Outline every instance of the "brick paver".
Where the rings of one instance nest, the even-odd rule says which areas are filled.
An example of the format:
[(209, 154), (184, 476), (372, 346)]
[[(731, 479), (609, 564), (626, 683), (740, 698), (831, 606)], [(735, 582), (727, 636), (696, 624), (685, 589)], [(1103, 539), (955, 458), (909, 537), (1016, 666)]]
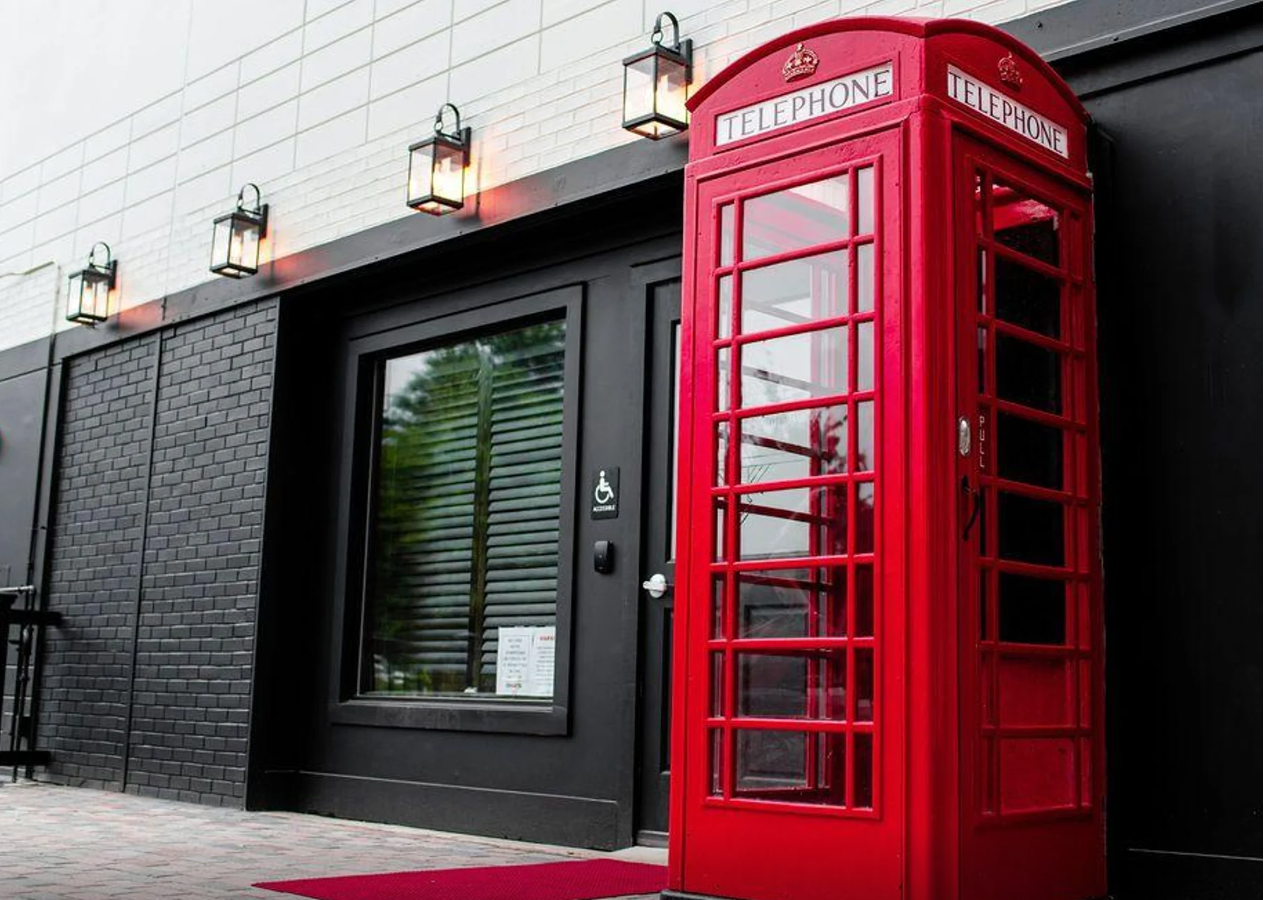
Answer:
[[(516, 864), (600, 857), (608, 854), (281, 812), (245, 812), (88, 789), (6, 781), (0, 784), (0, 897), (4, 900), (167, 900), (280, 899), (289, 896), (250, 887), (253, 882), (419, 869)], [(660, 863), (666, 862), (662, 852), (637, 848), (613, 856)]]

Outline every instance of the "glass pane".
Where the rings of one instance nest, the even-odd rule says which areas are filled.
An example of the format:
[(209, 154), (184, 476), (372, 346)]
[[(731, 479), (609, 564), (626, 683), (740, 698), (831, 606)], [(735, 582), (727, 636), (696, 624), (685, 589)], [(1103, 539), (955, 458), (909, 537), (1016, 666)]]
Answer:
[(857, 170), (857, 197), (858, 216), (857, 235), (864, 235), (874, 233), (874, 174), (872, 166)]
[(747, 560), (845, 554), (846, 550), (846, 485), (830, 485), (821, 487), (759, 492), (739, 497), (739, 527), (740, 559)]
[(727, 544), (727, 531), (726, 522), (727, 500), (722, 497), (715, 500), (714, 517), (714, 531), (713, 538), (714, 560), (725, 560), (725, 552)]
[(625, 66), (624, 105), (624, 123), (652, 116), (654, 112), (655, 58), (652, 54)]
[(721, 339), (730, 337), (732, 330), (732, 276), (724, 275), (718, 279), (717, 292), (717, 311), (716, 338)]
[(741, 346), (741, 407), (748, 408), (843, 394), (847, 392), (847, 332), (844, 326), (749, 343)]
[(737, 573), (738, 605), (737, 638), (776, 638), (841, 637), (846, 635), (846, 570), (830, 568), (745, 571)]
[(1001, 491), (997, 496), (997, 505), (999, 554), (1002, 559), (1054, 566), (1064, 566), (1064, 508), (1062, 504)]
[(874, 664), (873, 651), (868, 649), (856, 649), (855, 658), (856, 722), (873, 722), (874, 684)]
[(436, 202), (422, 207), (426, 211), (446, 210), (459, 207), (463, 201), (463, 183), (465, 156), (465, 150), (441, 141), (436, 143), (434, 153), (434, 163), (431, 187)]
[(232, 265), (248, 269), (257, 269), (258, 261), (259, 228), (257, 224), (238, 221), (235, 225), (229, 249), (229, 261)]
[(1054, 489), (1063, 488), (1063, 430), (1000, 411), (997, 416), (997, 455), (998, 473), (1001, 478)]
[(101, 277), (86, 283), (87, 291), (92, 300), (87, 304), (86, 309), (99, 319), (104, 319), (108, 317), (108, 303), (110, 290), (108, 277)]
[(865, 401), (856, 403), (856, 417), (857, 449), (854, 470), (858, 472), (873, 471), (875, 462), (874, 431), (874, 405), (872, 401)]
[(738, 424), (741, 436), (740, 465), (741, 484), (751, 484), (805, 478), (846, 472), (846, 405), (828, 407), (798, 410), (741, 419)]
[(558, 575), (558, 530), (562, 459), (562, 418), (565, 323), (555, 322), (512, 330), (389, 360), (383, 365), (383, 402), (378, 446), (364, 640), (366, 664), (360, 688), (367, 693), (551, 696)]
[(995, 300), (997, 317), (1020, 327), (1055, 338), (1061, 335), (1061, 284), (1056, 280), (998, 255), (995, 261)]
[(715, 388), (716, 409), (721, 411), (729, 409), (731, 405), (730, 386), (731, 379), (730, 348), (726, 346), (719, 349), (716, 353)]
[(1059, 265), (1059, 216), (1053, 209), (1015, 189), (999, 183), (993, 187), (992, 202), (992, 221), (994, 238), (999, 243), (1054, 266)]
[(724, 716), (724, 664), (725, 654), (721, 652), (714, 652), (710, 654), (711, 659), (710, 674), (710, 708), (709, 715), (713, 718), (720, 718)]
[[(658, 60), (658, 79), (655, 97), (657, 113), (673, 122), (688, 123), (688, 112), (685, 104), (688, 85), (685, 66), (675, 60), (660, 56)], [(671, 129), (663, 129), (669, 133)]]
[(759, 718), (798, 718), (843, 720), (846, 716), (846, 668), (845, 651), (801, 651), (790, 653), (743, 653), (738, 656), (737, 708), (739, 716)]
[(724, 637), (724, 617), (725, 597), (726, 577), (722, 575), (713, 578), (712, 615), (711, 638), (719, 639)]
[(841, 733), (829, 734), (806, 734), (798, 732), (738, 730), (736, 734), (735, 759), (737, 770), (736, 796), (745, 799), (839, 806), (844, 805), (846, 735)]
[(712, 730), (710, 734), (709, 744), (710, 748), (710, 795), (719, 796), (722, 792), (723, 752), (723, 738), (724, 732), (720, 730)]
[(782, 262), (742, 272), (741, 328), (742, 334), (750, 334), (847, 315), (847, 251), (836, 251), (824, 254)]
[(999, 574), (998, 597), (998, 614), (999, 640), (1012, 643), (1063, 645), (1066, 641), (1066, 585), (1064, 581), (1043, 579), (1003, 572)]
[(857, 485), (856, 490), (856, 518), (855, 553), (872, 553), (874, 549), (875, 528), (874, 509), (875, 511), (874, 486), (873, 482), (864, 482)]
[(996, 338), (996, 391), (999, 398), (1052, 413), (1061, 413), (1061, 361), (1058, 353), (1011, 336), (997, 333)]
[(807, 760), (807, 735), (801, 732), (738, 730), (736, 734), (735, 757), (737, 781), (736, 788), (738, 792), (797, 789), (809, 787)]
[(844, 239), (849, 235), (848, 192), (846, 176), (836, 176), (745, 201), (743, 225), (743, 259), (748, 261), (793, 250)]
[(873, 739), (871, 734), (856, 734), (854, 738), (854, 807), (865, 809), (874, 808), (873, 796)]
[(858, 246), (856, 251), (857, 261), (857, 295), (856, 312), (866, 312), (874, 309), (875, 282), (875, 259), (874, 246), (871, 242)]
[(433, 159), (435, 145), (433, 141), (425, 143), (410, 153), (409, 166), (408, 197), (410, 201), (419, 200), (430, 197), (433, 193), (432, 187)]
[(725, 421), (717, 424), (716, 429), (716, 466), (714, 483), (718, 486), (724, 486), (728, 484), (729, 446), (729, 423)]
[(721, 222), (719, 260), (720, 266), (727, 266), (733, 264), (735, 239), (734, 234), (734, 207), (732, 203), (721, 206)]
[[(229, 259), (229, 249), (231, 229), (231, 218), (215, 222), (213, 230), (213, 238), (211, 258), (211, 266), (225, 265)], [(76, 286), (72, 281), (72, 287)]]
[(857, 337), (857, 358), (856, 391), (873, 391), (874, 379), (874, 329), (872, 321), (858, 323), (856, 327)]
[(870, 637), (874, 635), (874, 585), (873, 570), (871, 566), (864, 565), (855, 567), (855, 625), (854, 636), (859, 637)]

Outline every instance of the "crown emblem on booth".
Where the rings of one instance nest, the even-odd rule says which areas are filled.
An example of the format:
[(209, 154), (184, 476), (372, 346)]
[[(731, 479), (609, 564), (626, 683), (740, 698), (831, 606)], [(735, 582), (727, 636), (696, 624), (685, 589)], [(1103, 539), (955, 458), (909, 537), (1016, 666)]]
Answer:
[(805, 47), (803, 43), (799, 43), (792, 54), (786, 61), (782, 69), (783, 78), (787, 81), (814, 74), (819, 64), (819, 56), (813, 51)]
[(1022, 74), (1015, 59), (1011, 53), (1000, 59), (998, 63), (999, 76), (1001, 81), (1006, 84), (1017, 89), (1021, 88), (1023, 84), (1023, 79)]

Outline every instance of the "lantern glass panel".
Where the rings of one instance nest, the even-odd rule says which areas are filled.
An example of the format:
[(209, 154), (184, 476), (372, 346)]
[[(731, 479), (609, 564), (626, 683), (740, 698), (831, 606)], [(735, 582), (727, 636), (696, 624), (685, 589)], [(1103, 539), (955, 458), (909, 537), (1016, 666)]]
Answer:
[(232, 233), (228, 250), (228, 264), (244, 273), (252, 274), (257, 271), (258, 265), (260, 223), (252, 219), (234, 215), (232, 221)]
[(96, 320), (104, 321), (108, 316), (109, 274), (101, 272), (89, 272), (84, 280), (85, 296), (85, 311)]
[(661, 134), (670, 134), (680, 130), (688, 121), (688, 114), (685, 104), (688, 84), (687, 67), (683, 61), (666, 56), (660, 56), (657, 69), (656, 100), (655, 112), (660, 120), (667, 119), (667, 126)]
[(81, 317), (84, 308), (83, 304), (85, 284), (82, 271), (69, 276), (67, 300), (66, 318), (73, 321)]
[(432, 192), (438, 200), (454, 208), (459, 208), (463, 203), (463, 180), (465, 164), (465, 147), (440, 140), (434, 144), (434, 160), (432, 182)]
[(436, 147), (432, 139), (415, 146), (410, 151), (408, 183), (408, 204), (414, 206), (432, 196), (433, 161)]
[(211, 266), (212, 270), (217, 270), (227, 265), (229, 256), (229, 248), (231, 232), (231, 216), (217, 220), (214, 224), (214, 230), (212, 247)]
[[(652, 119), (655, 111), (655, 103), (654, 92), (656, 80), (655, 75), (657, 54), (650, 54), (625, 64), (624, 109), (624, 126), (640, 133), (647, 133), (652, 137), (656, 132), (652, 131), (653, 122), (637, 126), (632, 125), (639, 120)], [(651, 128), (650, 133), (644, 130), (647, 126)]]

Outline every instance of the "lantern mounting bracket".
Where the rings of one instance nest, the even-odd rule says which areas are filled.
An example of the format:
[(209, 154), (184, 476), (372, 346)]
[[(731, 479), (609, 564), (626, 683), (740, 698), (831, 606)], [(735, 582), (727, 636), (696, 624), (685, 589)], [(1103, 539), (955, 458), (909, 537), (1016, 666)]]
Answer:
[[(266, 237), (269, 205), (262, 202), (261, 191), (255, 183), (246, 183), (239, 191), (236, 210), (259, 221), (259, 238)], [(245, 195), (248, 188), (254, 192), (254, 205), (250, 207), (245, 206)]]
[(683, 58), (686, 66), (686, 79), (692, 79), (692, 39), (681, 40), (679, 22), (671, 11), (664, 11), (657, 16), (651, 34), (651, 43), (656, 47), (664, 47), (663, 42), (665, 38), (664, 18), (670, 23), (672, 31), (672, 43), (664, 48)]
[[(115, 286), (117, 270), (117, 261), (113, 259), (111, 248), (106, 242), (98, 241), (92, 247), (88, 256), (88, 269), (102, 273), (108, 273), (108, 288), (112, 290)], [(105, 248), (105, 261), (102, 265), (96, 262), (96, 253), (98, 248)]]
[[(436, 113), (434, 123), (434, 131), (437, 136), (453, 141), (465, 147), (469, 146), (471, 138), (471, 129), (467, 127), (462, 127), (460, 111), (456, 105), (450, 102), (445, 102)], [(455, 124), (454, 130), (450, 131), (444, 131), (444, 112), (451, 109)]]

